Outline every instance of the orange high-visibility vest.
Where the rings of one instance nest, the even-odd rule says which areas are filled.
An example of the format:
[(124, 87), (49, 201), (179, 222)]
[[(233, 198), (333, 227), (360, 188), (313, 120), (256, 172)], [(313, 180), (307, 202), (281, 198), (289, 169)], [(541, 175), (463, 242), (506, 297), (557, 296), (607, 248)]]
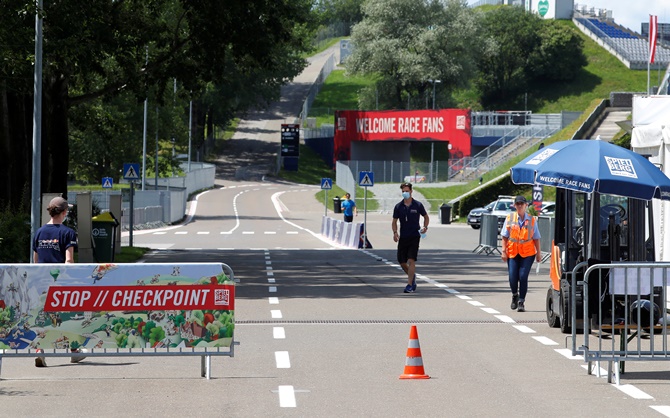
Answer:
[(526, 222), (523, 228), (519, 228), (518, 213), (515, 212), (507, 216), (507, 227), (509, 235), (508, 240), (508, 247), (507, 252), (509, 258), (514, 258), (518, 253), (522, 257), (534, 256), (536, 253), (536, 249), (533, 240), (533, 236), (535, 224), (535, 217), (531, 217), (530, 222)]

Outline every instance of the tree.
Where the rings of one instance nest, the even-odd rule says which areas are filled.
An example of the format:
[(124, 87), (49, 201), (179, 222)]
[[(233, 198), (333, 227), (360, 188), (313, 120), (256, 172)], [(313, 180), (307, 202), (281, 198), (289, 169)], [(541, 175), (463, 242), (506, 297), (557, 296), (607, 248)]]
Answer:
[(535, 56), (535, 52), (541, 43), (540, 30), (543, 22), (540, 17), (534, 14), (526, 12), (522, 7), (512, 6), (501, 6), (483, 13), (483, 25), (489, 41), (493, 46), (488, 54), (482, 55), (478, 63), (479, 71), (479, 76), (476, 83), (481, 93), (482, 103), (486, 106), (494, 103), (513, 99), (519, 94), (525, 91), (528, 85), (528, 73), (531, 69)]
[(478, 17), (464, 2), (456, 0), (441, 1), (437, 0), (369, 0), (363, 4), (364, 19), (352, 29), (353, 54), (346, 61), (347, 71), (356, 74), (379, 76), (376, 88), (384, 108), (405, 108), (408, 95), (422, 102), (432, 91), (433, 85), (430, 80), (441, 80), (437, 87), (438, 97), (447, 96), (454, 88), (468, 85), (469, 75), (475, 71), (476, 58), (480, 50)]
[(514, 6), (502, 6), (483, 12), (483, 25), (487, 38), (486, 43), (491, 46), (487, 53), (481, 55), (478, 65), (479, 69), (476, 84), (480, 91), (482, 104), (489, 107), (505, 107), (530, 88), (535, 81), (572, 81), (587, 63), (583, 50), (583, 42), (574, 29), (554, 20), (544, 20), (534, 14), (526, 12), (523, 8)]
[[(225, 84), (231, 62), (239, 73), (262, 75), (255, 83), (279, 86), (298, 74), (305, 64), (299, 53), (309, 50), (309, 35), (313, 22), (310, 0), (252, 0), (240, 2), (173, 0), (69, 0), (65, 2), (44, 2), (44, 83), (42, 142), (42, 192), (66, 192), (70, 138), (70, 112), (74, 107), (101, 98), (110, 98), (128, 90), (141, 102), (153, 87), (158, 90), (156, 97), (163, 97), (162, 92), (175, 77), (186, 91), (194, 92), (196, 99), (207, 83)], [(32, 68), (30, 64), (34, 49), (34, 9), (19, 0), (3, 0), (0, 16), (1, 52), (11, 58), (0, 62), (0, 143), (16, 163), (3, 168), (2, 178), (7, 187), (0, 188), (0, 202), (19, 203), (22, 189), (30, 180), (32, 129)]]

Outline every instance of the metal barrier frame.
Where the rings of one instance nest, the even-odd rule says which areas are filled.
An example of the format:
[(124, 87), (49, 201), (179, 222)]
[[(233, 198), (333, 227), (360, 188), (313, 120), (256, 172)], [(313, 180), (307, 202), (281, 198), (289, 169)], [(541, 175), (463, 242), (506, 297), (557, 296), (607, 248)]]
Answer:
[(498, 248), (498, 239), (499, 235), (498, 226), (498, 219), (497, 215), (483, 214), (481, 218), (479, 245), (472, 252), (478, 254), (484, 253), (486, 255), (490, 255), (495, 253), (502, 254)]
[[(572, 302), (573, 330), (573, 356), (580, 352), (588, 364), (587, 373), (592, 374), (594, 363), (597, 375), (601, 376), (600, 362), (604, 361), (608, 362), (607, 377), (610, 384), (615, 377), (615, 384), (620, 385), (620, 376), (625, 370), (625, 361), (670, 361), (670, 354), (668, 340), (667, 308), (668, 278), (670, 271), (670, 263), (612, 263), (594, 265), (585, 270), (584, 281), (577, 283), (583, 286), (583, 304), (584, 312), (583, 341), (579, 350), (575, 350), (576, 336), (576, 305), (574, 297)], [(660, 312), (650, 311), (648, 324), (636, 324), (635, 317), (639, 320), (644, 318), (639, 304), (630, 312), (630, 305), (637, 300), (649, 300), (653, 303), (658, 302)], [(597, 291), (598, 306), (595, 315), (589, 315), (589, 289)], [(575, 288), (577, 270), (584, 267), (585, 261), (573, 269), (573, 293)], [(593, 327), (593, 335), (589, 328)]]
[[(233, 332), (231, 339), (230, 346), (193, 347), (131, 348), (87, 348), (88, 352), (76, 354), (71, 352), (66, 348), (43, 348), (39, 353), (33, 343), (26, 348), (18, 348), (0, 349), (0, 374), (2, 369), (2, 362), (4, 358), (23, 357), (71, 357), (75, 356), (98, 357), (179, 356), (201, 356), (201, 376), (211, 380), (211, 356), (223, 356), (234, 357), (234, 347), (240, 343), (235, 341)], [(187, 267), (191, 265), (214, 264), (220, 265), (222, 270), (233, 284), (239, 281), (234, 278), (234, 273), (231, 267), (223, 263), (165, 263), (157, 264), (131, 264), (127, 266), (142, 267), (166, 267), (165, 264), (171, 269)], [(23, 266), (27, 266), (53, 268), (69, 266), (85, 267), (108, 266), (124, 267), (121, 263), (114, 264), (107, 263), (105, 264), (56, 264), (0, 265), (0, 267), (10, 267), (19, 269)], [(189, 287), (196, 283), (190, 283), (177, 286)], [(132, 287), (125, 285), (118, 285), (119, 288)], [(159, 312), (160, 310), (147, 309), (153, 312)], [(138, 286), (144, 286), (144, 283), (138, 283)], [(59, 312), (68, 312), (66, 309)], [(15, 328), (19, 329), (18, 322)]]

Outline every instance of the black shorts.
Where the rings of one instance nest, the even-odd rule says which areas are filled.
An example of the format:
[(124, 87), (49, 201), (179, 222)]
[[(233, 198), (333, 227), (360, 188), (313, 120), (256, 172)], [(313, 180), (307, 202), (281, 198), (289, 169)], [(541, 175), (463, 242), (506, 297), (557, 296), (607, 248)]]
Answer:
[(411, 259), (416, 261), (418, 256), (419, 244), (420, 240), (420, 236), (412, 237), (407, 237), (406, 238), (400, 237), (398, 243), (397, 255), (397, 259), (400, 264), (407, 263), (408, 260)]
[(349, 216), (348, 215), (344, 215), (344, 222), (351, 223), (353, 220), (353, 215)]

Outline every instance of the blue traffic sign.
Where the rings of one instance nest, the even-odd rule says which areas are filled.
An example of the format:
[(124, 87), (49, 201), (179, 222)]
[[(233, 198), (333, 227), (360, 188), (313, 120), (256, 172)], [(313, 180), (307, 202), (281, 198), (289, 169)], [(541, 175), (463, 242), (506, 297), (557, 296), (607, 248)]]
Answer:
[(102, 180), (102, 188), (113, 188), (113, 178), (111, 177), (103, 177)]
[(359, 186), (364, 187), (370, 187), (374, 185), (374, 173), (370, 171), (363, 171), (359, 172)]
[(124, 163), (123, 168), (123, 178), (127, 180), (136, 180), (140, 178), (139, 175), (140, 171), (139, 167), (139, 163)]
[(321, 189), (325, 190), (329, 190), (332, 189), (332, 182), (331, 178), (322, 178), (321, 181)]

